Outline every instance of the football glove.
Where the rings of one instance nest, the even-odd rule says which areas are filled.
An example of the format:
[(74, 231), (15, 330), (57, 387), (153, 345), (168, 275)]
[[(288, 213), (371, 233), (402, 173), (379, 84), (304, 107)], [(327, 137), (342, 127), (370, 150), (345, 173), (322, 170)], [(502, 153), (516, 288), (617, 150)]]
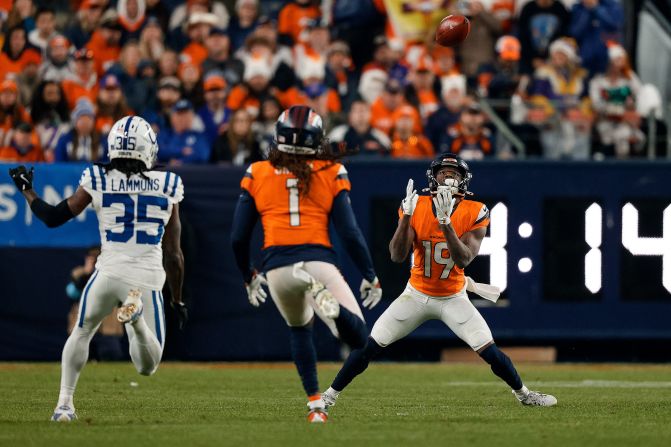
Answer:
[(453, 209), (455, 200), (452, 196), (451, 187), (439, 186), (436, 195), (432, 198), (436, 211), (436, 216), (438, 219), (440, 225), (448, 225), (452, 222), (450, 217)]
[(176, 311), (178, 320), (178, 324), (179, 330), (183, 330), (189, 318), (188, 313), (188, 309), (185, 303), (180, 301), (181, 302), (177, 302), (171, 301), (171, 307)]
[(365, 308), (371, 309), (377, 305), (381, 299), (383, 292), (379, 281), (377, 277), (375, 277), (372, 282), (370, 282), (364, 278), (361, 283), (360, 290), (362, 303)]
[(251, 305), (258, 308), (260, 304), (265, 302), (267, 297), (267, 293), (262, 286), (265, 285), (267, 286), (267, 281), (264, 275), (254, 272), (250, 283), (245, 285), (248, 296), (248, 299)]
[(413, 179), (409, 179), (406, 189), (406, 197), (402, 201), (401, 205), (404, 215), (411, 216), (415, 209), (418, 199), (417, 191), (414, 188), (414, 183)]
[(17, 167), (9, 169), (9, 173), (17, 188), (22, 192), (27, 191), (32, 189), (32, 185), (34, 172), (34, 168), (32, 167), (28, 171), (25, 166), (21, 165)]

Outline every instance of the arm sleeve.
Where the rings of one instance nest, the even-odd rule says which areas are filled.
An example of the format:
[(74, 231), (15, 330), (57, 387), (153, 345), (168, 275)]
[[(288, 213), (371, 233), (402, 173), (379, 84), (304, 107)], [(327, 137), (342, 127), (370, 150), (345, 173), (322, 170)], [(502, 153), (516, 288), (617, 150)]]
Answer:
[(364, 278), (369, 281), (373, 281), (376, 276), (371, 255), (361, 231), (356, 221), (351, 205), (348, 192), (342, 190), (334, 199), (331, 215), (334, 226), (347, 251)]
[(50, 228), (54, 228), (62, 225), (72, 218), (75, 217), (74, 216), (67, 203), (67, 199), (60, 202), (58, 205), (54, 206), (50, 205), (40, 198), (36, 198), (31, 205), (31, 209), (34, 214)]
[(252, 232), (259, 216), (254, 200), (248, 192), (243, 190), (238, 199), (234, 215), (233, 223), (231, 231), (231, 241), (236, 263), (246, 283), (251, 282), (253, 268), (252, 267), (249, 254), (249, 245), (251, 240)]

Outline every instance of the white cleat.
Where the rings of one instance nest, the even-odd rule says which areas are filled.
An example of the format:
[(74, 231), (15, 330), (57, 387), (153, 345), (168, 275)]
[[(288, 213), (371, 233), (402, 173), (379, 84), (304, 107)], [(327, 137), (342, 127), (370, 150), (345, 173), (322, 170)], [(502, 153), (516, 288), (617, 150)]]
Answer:
[(77, 416), (73, 408), (66, 405), (63, 405), (56, 408), (51, 418), (51, 421), (58, 422), (71, 422), (77, 420)]
[(336, 319), (339, 315), (340, 306), (337, 300), (327, 288), (321, 283), (315, 280), (310, 287), (309, 290), (312, 295), (321, 314), (327, 318), (332, 319)]
[(143, 306), (141, 298), (142, 295), (139, 289), (131, 289), (129, 292), (127, 297), (122, 306), (117, 310), (117, 320), (121, 323), (135, 323), (142, 314), (143, 310)]
[(526, 395), (521, 397), (516, 394), (514, 390), (512, 392), (516, 397), (523, 405), (534, 406), (543, 406), (547, 407), (557, 405), (557, 398), (549, 394), (545, 394), (530, 390)]
[(328, 390), (321, 394), (321, 398), (324, 403), (325, 407), (326, 411), (327, 410), (331, 407), (335, 406), (336, 402), (337, 399), (339, 394), (332, 393), (329, 388), (329, 390)]
[(321, 397), (317, 396), (311, 397), (307, 404), (309, 411), (307, 418), (308, 422), (313, 423), (326, 423), (328, 419), (328, 415), (326, 407), (324, 402)]

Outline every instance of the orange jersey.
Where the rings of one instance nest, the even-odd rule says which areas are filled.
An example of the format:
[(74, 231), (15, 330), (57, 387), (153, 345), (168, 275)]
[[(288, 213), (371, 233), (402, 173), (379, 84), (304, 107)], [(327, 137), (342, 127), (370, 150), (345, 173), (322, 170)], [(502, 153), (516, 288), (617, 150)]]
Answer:
[(31, 48), (28, 48), (23, 51), (18, 59), (14, 60), (9, 57), (6, 53), (0, 53), (0, 80), (6, 79), (8, 75), (17, 75), (21, 73), (27, 65), (31, 64), (40, 65), (41, 61), (41, 57), (39, 52)]
[(430, 158), (434, 156), (434, 149), (429, 139), (420, 134), (418, 135), (412, 135), (406, 141), (395, 136), (392, 142), (391, 149), (391, 157), (396, 158), (416, 159), (419, 158)]
[[(440, 229), (432, 207), (432, 199), (428, 196), (420, 196), (410, 222), (411, 226), (415, 232), (415, 238), (413, 242), (413, 252), (411, 274), (409, 283), (418, 291), (431, 296), (449, 296), (461, 291), (465, 285), (465, 279), (464, 270), (455, 265), (451, 258), (444, 235)], [(480, 228), (486, 228), (489, 224), (489, 209), (482, 203), (469, 200), (462, 200), (456, 207), (451, 217), (452, 225), (458, 237), (470, 231)], [(398, 214), (402, 217), (402, 209)]]
[(65, 79), (61, 83), (69, 108), (73, 110), (79, 98), (85, 97), (95, 104), (98, 91), (98, 82), (88, 82), (88, 85), (83, 85), (79, 82), (73, 79)]
[(264, 249), (275, 246), (315, 244), (331, 247), (328, 229), (329, 217), (334, 199), (341, 191), (350, 191), (350, 184), (345, 167), (341, 164), (320, 160), (311, 162), (313, 171), (309, 193), (305, 195), (299, 194), (296, 177), (285, 169), (277, 169), (268, 161), (255, 162), (249, 167), (241, 182), (241, 187), (253, 197), (257, 210), (260, 215), (264, 233)]
[(287, 4), (280, 10), (278, 18), (278, 33), (283, 34), (290, 35), (295, 43), (305, 41), (306, 37), (304, 31), (311, 19), (317, 19), (321, 14), (319, 8), (313, 5), (307, 6), (303, 6), (292, 2)]

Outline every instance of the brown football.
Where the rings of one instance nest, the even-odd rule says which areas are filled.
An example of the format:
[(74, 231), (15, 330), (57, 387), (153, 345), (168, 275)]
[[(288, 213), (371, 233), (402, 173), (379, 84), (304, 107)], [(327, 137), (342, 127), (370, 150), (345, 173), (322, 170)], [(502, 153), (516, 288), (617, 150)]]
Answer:
[(456, 45), (464, 41), (468, 35), (470, 30), (470, 22), (466, 17), (459, 15), (450, 15), (442, 19), (436, 30), (435, 37), (436, 42), (441, 45), (447, 47)]

